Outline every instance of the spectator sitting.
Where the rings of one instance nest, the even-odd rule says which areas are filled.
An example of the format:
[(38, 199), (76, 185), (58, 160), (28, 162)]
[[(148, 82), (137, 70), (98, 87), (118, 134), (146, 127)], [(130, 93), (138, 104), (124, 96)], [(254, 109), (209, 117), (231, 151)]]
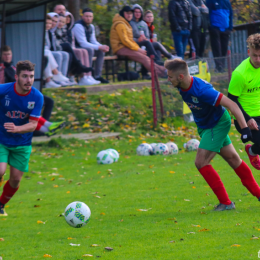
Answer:
[[(76, 57), (80, 60), (83, 65), (87, 67), (90, 67), (89, 62), (89, 57), (88, 52), (86, 49), (82, 48), (75, 48), (75, 40), (74, 35), (71, 29), (73, 28), (74, 24), (74, 19), (73, 15), (69, 12), (67, 12), (65, 13), (66, 19), (67, 39), (70, 44), (71, 44), (72, 48), (75, 53)], [(91, 72), (87, 72), (89, 73), (84, 73), (83, 78), (82, 76), (79, 82), (79, 85), (87, 85), (100, 84), (101, 82), (94, 79)]]
[(191, 6), (192, 16), (192, 28), (190, 36), (194, 45), (195, 50), (196, 54), (196, 58), (199, 58), (200, 56), (199, 50), (200, 50), (201, 31), (202, 21), (202, 15), (203, 13), (206, 14), (208, 13), (208, 9), (204, 4), (202, 0), (189, 0), (190, 6)]
[(100, 44), (96, 39), (95, 32), (95, 28), (93, 24), (92, 23), (94, 17), (93, 14), (92, 10), (89, 8), (85, 8), (83, 11), (82, 19), (76, 22), (72, 30), (74, 34), (75, 38), (75, 43), (77, 48), (83, 48), (87, 50), (89, 55), (89, 63), (91, 67), (93, 62), (92, 59), (95, 55), (97, 58), (95, 62), (95, 69), (94, 71), (96, 80), (101, 81), (101, 83), (108, 83), (110, 82), (101, 77), (102, 73), (102, 70), (104, 61), (104, 57), (105, 53), (109, 51), (109, 46)]
[[(92, 68), (83, 66), (80, 61), (76, 58), (75, 54), (70, 45), (68, 42), (63, 41), (63, 37), (62, 39), (61, 36), (66, 36), (63, 29), (59, 30), (66, 25), (66, 20), (65, 16), (59, 15), (59, 16), (58, 20), (56, 16), (52, 13), (48, 13), (53, 16), (52, 19), (55, 20), (57, 19), (58, 24), (56, 29), (54, 33), (51, 40), (53, 45), (55, 46), (56, 50), (60, 50), (64, 51), (68, 53), (71, 61), (69, 71), (70, 75), (75, 75), (73, 74), (79, 75), (85, 72), (93, 71), (92, 70)], [(54, 22), (52, 25), (52, 29), (55, 29), (56, 26)], [(59, 38), (57, 41), (56, 36), (57, 34)], [(59, 31), (56, 33), (57, 29)]]
[(59, 70), (58, 72), (58, 65), (52, 53), (48, 48), (48, 31), (52, 26), (52, 21), (51, 17), (47, 14), (46, 20), (46, 24), (45, 45), (44, 56), (48, 57), (46, 66), (44, 70), (44, 78), (46, 82), (45, 86), (46, 88), (59, 87), (62, 85), (64, 86), (68, 85), (72, 85), (71, 84), (68, 78), (63, 75)]
[[(110, 41), (113, 52), (118, 55), (125, 56), (129, 59), (136, 61), (142, 64), (149, 71), (151, 71), (151, 61), (149, 57), (146, 56), (147, 52), (139, 47), (139, 45), (134, 41), (133, 36), (133, 31), (130, 22), (133, 17), (133, 11), (130, 6), (124, 6), (120, 12), (114, 16), (112, 25), (110, 33)], [(159, 77), (167, 77), (167, 73), (164, 67), (155, 64), (155, 70)]]
[[(154, 48), (160, 57), (162, 54), (169, 59), (172, 59), (177, 58), (177, 57), (170, 54), (160, 42), (157, 42), (157, 36), (154, 32), (155, 26), (153, 25), (154, 17), (153, 13), (151, 10), (147, 10), (144, 14), (144, 16), (143, 18), (146, 23), (148, 27), (149, 33), (149, 35), (150, 43), (151, 41)], [(154, 37), (155, 35), (156, 37)]]
[[(45, 36), (45, 49), (51, 50), (54, 57), (58, 65), (59, 70), (61, 71), (64, 76), (68, 76), (68, 71), (71, 63), (70, 54), (60, 49), (59, 51), (56, 47), (55, 39), (56, 41), (55, 33), (55, 29), (56, 31), (59, 17), (60, 16), (56, 13), (52, 12), (47, 14), (47, 20), (49, 15), (50, 16), (52, 21), (52, 24), (51, 29), (47, 30)], [(78, 82), (72, 81), (71, 82), (71, 83), (76, 85), (77, 83)]]
[(55, 4), (54, 11), (54, 12), (58, 14), (62, 14), (64, 17), (66, 13), (66, 7), (65, 6), (61, 4), (57, 4), (56, 6)]
[(169, 19), (172, 33), (177, 54), (177, 56), (184, 58), (184, 56), (188, 42), (190, 34), (190, 32), (192, 29), (192, 19), (191, 8), (189, 3), (188, 0), (171, 0), (169, 3), (168, 7)]
[[(43, 122), (47, 123), (45, 125), (47, 126), (48, 124), (47, 131), (44, 133), (49, 136), (50, 136), (57, 133), (59, 130), (65, 126), (65, 122), (64, 121), (60, 122), (50, 122), (48, 121), (50, 117), (53, 106), (53, 100), (47, 96), (44, 95), (44, 107), (42, 115), (46, 117), (46, 120), (42, 117), (40, 117), (35, 131), (36, 135), (42, 135), (38, 133), (37, 132), (38, 128), (40, 128), (40, 124)], [(0, 80), (0, 84), (8, 83), (16, 81), (15, 77), (16, 71), (16, 67), (12, 65), (12, 51), (10, 47), (8, 46), (4, 46), (1, 50), (2, 54), (1, 59), (3, 63), (7, 65), (6, 69), (5, 67), (4, 69), (4, 73), (5, 77), (1, 77)]]
[(217, 72), (223, 72), (225, 64), (225, 58), (219, 58), (227, 55), (228, 45), (230, 34), (233, 29), (233, 12), (231, 4), (229, 0), (206, 0), (206, 6), (208, 7), (209, 11), (210, 25), (209, 29), (211, 44), (213, 55), (215, 59), (216, 69)]

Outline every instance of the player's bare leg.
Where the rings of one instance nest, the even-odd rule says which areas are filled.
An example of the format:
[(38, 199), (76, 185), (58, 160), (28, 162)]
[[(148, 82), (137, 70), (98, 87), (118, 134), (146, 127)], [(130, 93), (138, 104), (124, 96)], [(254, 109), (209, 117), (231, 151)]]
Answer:
[(23, 172), (17, 169), (12, 166), (10, 166), (10, 177), (9, 179), (4, 186), (3, 189), (2, 195), (0, 197), (0, 216), (7, 216), (7, 214), (4, 209), (5, 204), (10, 200), (19, 188), (20, 182), (23, 175)]
[(201, 174), (213, 191), (217, 197), (220, 203), (216, 208), (215, 210), (217, 211), (221, 211), (235, 208), (235, 207), (234, 203), (230, 201), (230, 200), (223, 184), (218, 174), (210, 164), (210, 162), (214, 157), (216, 154), (216, 152), (214, 152), (199, 148), (196, 157), (195, 164), (197, 168)]
[(6, 171), (7, 165), (7, 163), (2, 163), (4, 162), (0, 163), (0, 187), (3, 185), (4, 181), (4, 175)]
[(256, 197), (260, 200), (260, 188), (256, 181), (255, 180), (250, 168), (248, 166), (239, 156), (234, 147), (232, 144), (228, 144), (230, 145), (224, 147), (220, 150), (220, 154), (228, 163), (234, 170), (238, 176), (241, 180), (242, 184), (247, 188), (252, 195)]

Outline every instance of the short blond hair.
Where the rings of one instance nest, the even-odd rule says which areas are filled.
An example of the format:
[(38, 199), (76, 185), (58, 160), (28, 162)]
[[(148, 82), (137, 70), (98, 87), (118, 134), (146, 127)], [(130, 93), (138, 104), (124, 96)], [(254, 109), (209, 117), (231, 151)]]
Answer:
[(247, 44), (248, 48), (252, 48), (256, 50), (259, 50), (260, 48), (260, 34), (258, 33), (250, 35), (247, 39)]
[(189, 74), (188, 70), (188, 66), (186, 62), (184, 60), (176, 58), (177, 59), (171, 60), (166, 60), (164, 64), (164, 67), (169, 71), (177, 72), (176, 71), (183, 73), (184, 75), (188, 75)]

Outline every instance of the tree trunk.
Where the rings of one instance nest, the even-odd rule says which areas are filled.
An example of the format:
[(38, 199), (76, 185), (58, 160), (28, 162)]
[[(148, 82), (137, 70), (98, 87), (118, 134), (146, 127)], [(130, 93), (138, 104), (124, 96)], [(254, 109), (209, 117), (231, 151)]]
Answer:
[(68, 0), (68, 4), (67, 9), (71, 12), (75, 19), (75, 21), (79, 20), (80, 18), (80, 0)]

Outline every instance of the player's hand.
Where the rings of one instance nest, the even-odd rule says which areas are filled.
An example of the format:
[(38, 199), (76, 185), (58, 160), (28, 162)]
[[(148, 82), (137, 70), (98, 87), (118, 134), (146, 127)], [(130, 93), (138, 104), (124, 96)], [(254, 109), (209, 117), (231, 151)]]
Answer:
[(258, 126), (256, 122), (252, 117), (247, 123), (248, 127), (252, 130), (259, 130)]
[(242, 142), (245, 143), (251, 140), (252, 139), (252, 135), (251, 131), (249, 127), (244, 128), (242, 129), (241, 138)]
[(15, 133), (19, 132), (19, 127), (17, 126), (13, 123), (5, 123), (4, 126), (4, 128), (8, 131), (6, 132)]

